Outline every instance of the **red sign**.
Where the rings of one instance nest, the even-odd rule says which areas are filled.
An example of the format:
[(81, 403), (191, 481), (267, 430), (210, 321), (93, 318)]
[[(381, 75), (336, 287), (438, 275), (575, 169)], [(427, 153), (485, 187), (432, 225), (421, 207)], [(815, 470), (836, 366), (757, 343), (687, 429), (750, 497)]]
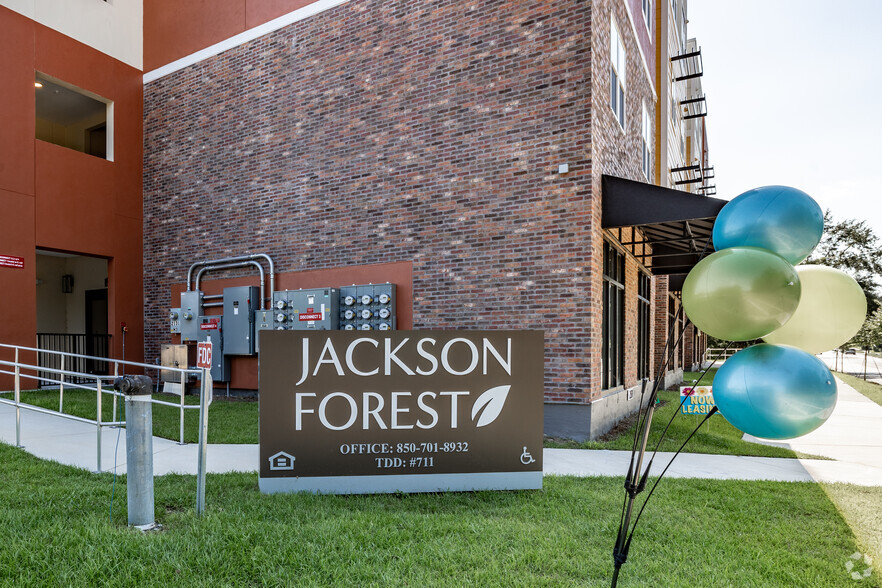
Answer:
[(24, 259), (23, 257), (4, 255), (0, 255), (0, 267), (4, 267), (17, 268), (19, 269), (24, 268)]
[(210, 369), (212, 366), (212, 344), (209, 340), (208, 342), (201, 342), (197, 343), (197, 367), (201, 368)]
[(209, 321), (201, 324), (200, 327), (201, 330), (217, 330), (219, 327), (219, 319), (213, 318), (214, 319), (209, 319)]
[(301, 313), (299, 316), (299, 321), (311, 321), (322, 320), (323, 318), (322, 313), (313, 313), (309, 314), (305, 313)]

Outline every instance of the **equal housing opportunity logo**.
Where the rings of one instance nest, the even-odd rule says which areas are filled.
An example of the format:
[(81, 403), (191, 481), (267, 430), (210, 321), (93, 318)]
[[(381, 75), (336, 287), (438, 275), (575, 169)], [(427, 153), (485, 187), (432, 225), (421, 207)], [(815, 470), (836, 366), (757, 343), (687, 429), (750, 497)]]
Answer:
[[(390, 476), (394, 477), (439, 476), (439, 490), (456, 474), (537, 473), (541, 488), (544, 366), (544, 340), (542, 331), (401, 331), (372, 333), (339, 331), (265, 331), (261, 333), (260, 402), (261, 478), (334, 478), (344, 476)], [(281, 451), (296, 457), (294, 470), (270, 469), (270, 459)]]

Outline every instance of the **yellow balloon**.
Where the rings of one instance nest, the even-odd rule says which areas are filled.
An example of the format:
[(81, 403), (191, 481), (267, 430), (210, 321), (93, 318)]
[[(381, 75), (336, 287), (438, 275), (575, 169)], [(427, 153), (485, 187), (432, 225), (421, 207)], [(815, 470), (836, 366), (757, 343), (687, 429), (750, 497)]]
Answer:
[(858, 283), (847, 274), (834, 268), (818, 265), (803, 265), (796, 268), (803, 288), (798, 306), (789, 320), (777, 330), (763, 337), (764, 342), (775, 344), (784, 344), (797, 347), (811, 354), (815, 354), (836, 348), (850, 340), (860, 329), (866, 317), (867, 309), (866, 297)]

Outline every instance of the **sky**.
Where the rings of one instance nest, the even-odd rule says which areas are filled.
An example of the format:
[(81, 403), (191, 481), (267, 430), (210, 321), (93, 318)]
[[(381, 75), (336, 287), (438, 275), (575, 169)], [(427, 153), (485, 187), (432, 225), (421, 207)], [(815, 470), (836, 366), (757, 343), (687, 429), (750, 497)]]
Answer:
[(878, 28), (882, 18), (882, 0), (737, 0), (689, 0), (687, 34), (701, 46), (704, 72), (701, 82), (707, 98), (709, 161), (715, 167), (717, 198), (728, 200), (751, 188), (775, 184), (793, 186), (811, 195), (837, 221), (847, 219), (866, 220), (882, 238), (882, 47)]

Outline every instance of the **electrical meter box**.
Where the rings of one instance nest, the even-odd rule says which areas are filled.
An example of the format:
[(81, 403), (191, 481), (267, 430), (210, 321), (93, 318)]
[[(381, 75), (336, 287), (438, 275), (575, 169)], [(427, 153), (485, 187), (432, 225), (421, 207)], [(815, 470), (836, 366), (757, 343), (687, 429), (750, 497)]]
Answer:
[(273, 328), (277, 330), (334, 330), (338, 328), (339, 313), (338, 309), (339, 299), (339, 291), (335, 288), (320, 288), (316, 289), (288, 290), (273, 293)]
[(255, 341), (255, 351), (259, 353), (260, 331), (274, 329), (274, 310), (254, 310), (254, 317)]
[(203, 306), (203, 292), (196, 290), (181, 292), (180, 330), (181, 338), (181, 342), (196, 342), (200, 340), (200, 318), (202, 314)]
[(211, 376), (214, 381), (228, 381), (230, 370), (229, 356), (225, 352), (223, 344), (224, 321), (222, 316), (204, 316), (199, 318), (199, 324), (200, 336), (199, 341), (203, 342), (208, 341), (212, 343), (212, 363), (210, 372)]
[[(193, 347), (183, 344), (161, 344), (161, 366), (171, 368), (187, 369), (189, 362), (189, 351)], [(169, 370), (160, 370), (160, 380), (164, 382), (181, 383), (182, 379), (182, 373)], [(184, 375), (185, 382), (192, 378), (188, 376)]]
[(172, 334), (181, 334), (181, 308), (172, 308), (169, 312), (169, 332)]
[(340, 329), (347, 330), (393, 330), (397, 329), (395, 285), (390, 283), (376, 284), (345, 286), (340, 288)]
[(255, 286), (244, 286), (240, 287), (231, 287), (223, 289), (223, 307), (224, 327), (223, 334), (225, 355), (252, 355), (256, 352), (255, 345), (254, 311), (261, 306), (259, 288)]

